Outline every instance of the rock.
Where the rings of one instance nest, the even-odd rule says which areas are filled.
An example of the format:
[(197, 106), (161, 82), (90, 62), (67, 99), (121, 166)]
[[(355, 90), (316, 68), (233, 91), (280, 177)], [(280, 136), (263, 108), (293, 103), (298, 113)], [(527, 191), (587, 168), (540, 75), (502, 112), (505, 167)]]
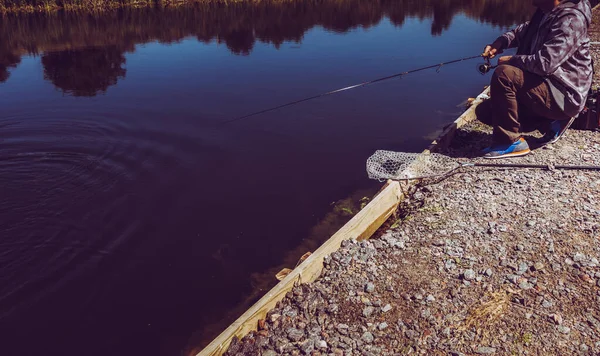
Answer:
[(268, 349), (269, 350), (266, 350), (262, 352), (262, 356), (277, 356), (278, 354), (278, 353), (272, 350)]
[(534, 267), (535, 272), (536, 271), (540, 271), (544, 269), (544, 264), (540, 262), (536, 262), (533, 267)]
[(557, 328), (560, 333), (565, 334), (569, 334), (570, 332), (570, 328), (563, 325), (559, 325), (558, 328)]
[(493, 274), (493, 272), (491, 268), (489, 268), (485, 270), (485, 275), (489, 277), (491, 277)]
[(299, 341), (304, 337), (304, 332), (301, 330), (294, 328), (288, 328), (286, 331), (286, 333), (289, 339), (292, 341), (298, 342)]
[(563, 323), (563, 319), (561, 315), (559, 314), (550, 314), (549, 316), (550, 318), (555, 324), (560, 325)]
[(449, 338), (451, 335), (451, 331), (450, 327), (447, 327), (442, 330), (442, 335), (443, 335), (447, 338)]
[(430, 295), (427, 296), (426, 301), (429, 303), (431, 303), (435, 301), (435, 297), (434, 296), (430, 294)]
[(368, 293), (372, 293), (375, 289), (375, 285), (372, 283), (370, 282), (366, 284), (364, 290)]
[(475, 352), (478, 354), (484, 354), (486, 355), (493, 354), (496, 352), (496, 348), (490, 347), (479, 347)]
[(386, 329), (388, 326), (389, 325), (385, 322), (383, 322), (378, 325), (378, 329), (381, 331)]
[(278, 320), (281, 316), (280, 314), (271, 314), (270, 319), (272, 323), (273, 323)]
[(529, 227), (534, 227), (536, 224), (536, 222), (532, 220), (530, 220), (525, 224)]
[(576, 262), (581, 262), (585, 260), (586, 258), (586, 256), (584, 254), (580, 253), (576, 253), (573, 257), (573, 261)]
[(527, 273), (528, 268), (529, 268), (527, 264), (523, 262), (521, 262), (518, 267), (516, 274), (521, 275), (523, 275), (526, 271)]
[(456, 262), (453, 260), (450, 259), (445, 262), (445, 266), (444, 266), (447, 271), (449, 271), (454, 270), (457, 266), (456, 267)]
[(338, 311), (339, 307), (337, 304), (331, 304), (327, 307), (327, 311), (330, 313), (336, 313)]
[(443, 240), (436, 240), (431, 243), (435, 246), (440, 247), (445, 245), (447, 243)]
[(386, 313), (390, 311), (391, 309), (392, 311), (392, 306), (390, 304), (386, 304), (385, 306), (381, 308), (381, 311), (384, 313)]
[(552, 302), (551, 302), (547, 300), (543, 300), (542, 305), (545, 308), (549, 308), (553, 306)]
[(406, 330), (405, 334), (407, 335), (405, 336), (411, 340), (415, 340), (419, 338), (419, 333), (413, 330)]
[(589, 349), (589, 347), (585, 344), (582, 343), (579, 348), (581, 352), (587, 352)]
[(300, 348), (305, 355), (307, 355), (311, 354), (314, 349), (315, 343), (313, 339), (309, 339), (300, 344)]
[(366, 332), (362, 335), (361, 340), (363, 341), (370, 344), (371, 343), (374, 341), (374, 337), (370, 332)]
[(370, 306), (363, 308), (363, 316), (367, 318), (371, 316), (373, 313), (375, 309), (371, 306)]
[(533, 288), (533, 285), (530, 283), (526, 281), (523, 281), (519, 283), (519, 288), (524, 289), (522, 290), (527, 290)]
[(470, 281), (476, 278), (476, 273), (472, 269), (468, 269), (463, 272), (463, 278), (468, 281)]
[(327, 349), (328, 347), (328, 345), (326, 341), (324, 340), (320, 340), (314, 345), (318, 348), (323, 349)]

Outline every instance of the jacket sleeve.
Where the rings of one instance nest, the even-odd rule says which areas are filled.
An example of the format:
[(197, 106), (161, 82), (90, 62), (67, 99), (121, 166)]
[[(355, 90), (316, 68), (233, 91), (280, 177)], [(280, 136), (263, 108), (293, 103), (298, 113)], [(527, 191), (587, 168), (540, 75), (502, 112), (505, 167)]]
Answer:
[(539, 50), (535, 53), (531, 55), (521, 55), (513, 56), (509, 62), (512, 65), (524, 70), (543, 76), (547, 76), (552, 74), (567, 60), (576, 52), (580, 45), (580, 39), (585, 37), (586, 27), (585, 20), (580, 19), (574, 12), (563, 16), (554, 21), (545, 41)]
[(503, 44), (502, 50), (512, 48), (518, 47), (522, 40), (529, 26), (530, 22), (529, 21), (520, 25), (514, 29), (506, 33), (499, 37), (496, 41), (497, 41)]

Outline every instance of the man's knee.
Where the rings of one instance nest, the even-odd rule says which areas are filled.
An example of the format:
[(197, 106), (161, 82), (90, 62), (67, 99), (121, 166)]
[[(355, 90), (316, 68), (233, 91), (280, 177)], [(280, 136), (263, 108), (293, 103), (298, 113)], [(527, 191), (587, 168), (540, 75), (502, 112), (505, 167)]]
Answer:
[(500, 64), (495, 70), (492, 77), (492, 81), (504, 81), (508, 80), (512, 81), (515, 76), (520, 70), (516, 67), (511, 65), (505, 64)]

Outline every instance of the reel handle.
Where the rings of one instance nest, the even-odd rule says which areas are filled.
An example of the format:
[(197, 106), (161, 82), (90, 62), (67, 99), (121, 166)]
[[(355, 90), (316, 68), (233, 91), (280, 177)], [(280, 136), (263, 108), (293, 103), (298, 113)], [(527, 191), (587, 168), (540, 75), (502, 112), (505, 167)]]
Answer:
[(487, 74), (489, 72), (493, 69), (497, 68), (499, 66), (497, 65), (492, 65), (492, 63), (490, 61), (489, 57), (485, 57), (485, 63), (479, 64), (477, 67), (478, 72), (483, 75)]

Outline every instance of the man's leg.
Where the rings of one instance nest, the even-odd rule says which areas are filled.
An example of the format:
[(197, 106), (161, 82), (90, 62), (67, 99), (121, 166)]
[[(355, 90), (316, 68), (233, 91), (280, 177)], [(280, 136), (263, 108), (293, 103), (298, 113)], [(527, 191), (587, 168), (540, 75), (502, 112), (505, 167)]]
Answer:
[(517, 95), (517, 99), (522, 109), (530, 113), (531, 117), (531, 123), (535, 125), (538, 130), (547, 135), (538, 143), (543, 144), (556, 142), (564, 132), (572, 123), (574, 119), (566, 115), (560, 108), (553, 98), (549, 88), (543, 79), (540, 83), (540, 77), (534, 74), (528, 72), (524, 72), (524, 85), (521, 91)]
[(528, 144), (521, 136), (522, 131), (519, 110), (520, 103), (518, 101), (517, 94), (521, 91), (524, 84), (523, 71), (515, 67), (507, 65), (500, 65), (495, 71), (491, 83), (491, 99), (493, 135), (492, 138), (493, 142), (492, 146), (484, 150), (484, 158), (493, 159), (523, 156), (530, 153), (530, 149)]
[(512, 144), (521, 138), (521, 124), (519, 118), (519, 105), (517, 95), (522, 89), (524, 84), (524, 72), (516, 67), (508, 65), (500, 65), (494, 72), (491, 82), (490, 94), (491, 98), (493, 133), (493, 145)]

